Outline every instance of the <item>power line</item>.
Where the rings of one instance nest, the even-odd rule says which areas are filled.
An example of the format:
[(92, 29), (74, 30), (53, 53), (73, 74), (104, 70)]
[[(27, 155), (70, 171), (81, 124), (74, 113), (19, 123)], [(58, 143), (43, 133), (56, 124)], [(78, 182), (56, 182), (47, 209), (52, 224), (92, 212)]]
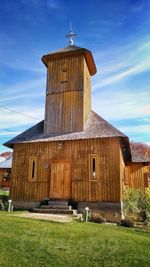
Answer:
[(29, 115), (27, 115), (21, 112), (19, 112), (15, 110), (9, 108), (5, 106), (0, 105), (0, 108), (2, 108), (10, 111), (16, 113), (25, 117), (39, 121), (40, 120)]
[[(39, 119), (31, 116), (29, 115), (27, 115), (21, 112), (19, 112), (13, 109), (11, 109), (5, 106), (0, 105), (0, 108), (2, 108), (10, 111), (23, 116), (37, 121), (39, 122)], [(49, 123), (45, 121), (43, 122), (48, 125), (49, 125)]]

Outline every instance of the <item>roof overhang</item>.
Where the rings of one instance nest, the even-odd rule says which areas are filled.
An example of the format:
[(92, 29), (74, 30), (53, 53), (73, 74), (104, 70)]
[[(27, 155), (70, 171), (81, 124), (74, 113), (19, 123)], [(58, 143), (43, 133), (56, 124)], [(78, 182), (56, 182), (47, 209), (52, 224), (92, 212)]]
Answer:
[(84, 48), (78, 48), (80, 49), (65, 51), (61, 51), (61, 50), (57, 52), (52, 53), (45, 55), (41, 58), (42, 61), (45, 65), (47, 68), (49, 61), (61, 58), (65, 58), (67, 57), (83, 55), (85, 58), (89, 71), (91, 76), (95, 75), (97, 71), (95, 63), (91, 52), (88, 50)]

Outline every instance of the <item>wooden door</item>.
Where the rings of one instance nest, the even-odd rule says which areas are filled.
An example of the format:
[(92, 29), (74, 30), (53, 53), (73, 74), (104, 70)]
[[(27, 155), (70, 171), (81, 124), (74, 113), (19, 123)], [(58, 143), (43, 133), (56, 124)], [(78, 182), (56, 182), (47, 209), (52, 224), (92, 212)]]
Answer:
[(70, 161), (66, 161), (56, 160), (51, 162), (51, 173), (50, 192), (50, 198), (65, 199), (69, 199), (70, 197), (70, 190), (71, 192), (70, 185), (71, 187), (70, 178)]

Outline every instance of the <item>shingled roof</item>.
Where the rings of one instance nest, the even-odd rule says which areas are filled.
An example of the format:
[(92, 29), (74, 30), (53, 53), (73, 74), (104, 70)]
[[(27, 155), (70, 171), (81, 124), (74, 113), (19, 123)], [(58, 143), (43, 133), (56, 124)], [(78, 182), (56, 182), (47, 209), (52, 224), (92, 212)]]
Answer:
[(85, 48), (83, 48), (73, 45), (70, 46), (69, 44), (69, 46), (59, 49), (55, 51), (50, 52), (48, 55), (58, 54), (61, 53), (73, 51), (84, 49)]
[(148, 159), (138, 151), (134, 148), (131, 146), (130, 146), (132, 158), (132, 162), (135, 163), (150, 163), (150, 159)]
[(57, 135), (55, 134), (50, 134), (44, 135), (44, 130), (43, 132), (44, 126), (44, 121), (42, 121), (27, 130), (4, 144), (6, 146), (12, 148), (14, 144), (19, 143), (38, 142), (59, 141), (72, 140), (83, 139), (96, 138), (117, 137), (128, 137), (125, 135), (120, 131), (114, 127), (109, 123), (97, 114), (95, 112), (91, 111), (88, 117), (88, 119), (85, 126), (85, 130), (80, 132), (76, 132), (64, 134)]
[(48, 66), (48, 64), (49, 60), (66, 57), (66, 56), (79, 55), (84, 55), (90, 74), (93, 75), (97, 72), (95, 64), (91, 51), (87, 49), (72, 45), (67, 47), (66, 47), (53, 52), (48, 53), (47, 55), (43, 55), (42, 59), (41, 59), (43, 63), (47, 66)]
[(0, 169), (5, 169), (13, 167), (12, 166), (12, 156), (9, 157), (4, 161), (0, 163)]

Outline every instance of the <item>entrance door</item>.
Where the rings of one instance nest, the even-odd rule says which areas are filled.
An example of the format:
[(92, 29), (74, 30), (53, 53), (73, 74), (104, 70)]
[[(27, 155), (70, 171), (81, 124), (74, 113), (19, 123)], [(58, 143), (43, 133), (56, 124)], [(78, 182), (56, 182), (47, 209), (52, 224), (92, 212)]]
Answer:
[(69, 199), (70, 197), (70, 184), (71, 186), (70, 179), (70, 161), (67, 161), (55, 160), (51, 162), (51, 173), (50, 192), (50, 198)]

